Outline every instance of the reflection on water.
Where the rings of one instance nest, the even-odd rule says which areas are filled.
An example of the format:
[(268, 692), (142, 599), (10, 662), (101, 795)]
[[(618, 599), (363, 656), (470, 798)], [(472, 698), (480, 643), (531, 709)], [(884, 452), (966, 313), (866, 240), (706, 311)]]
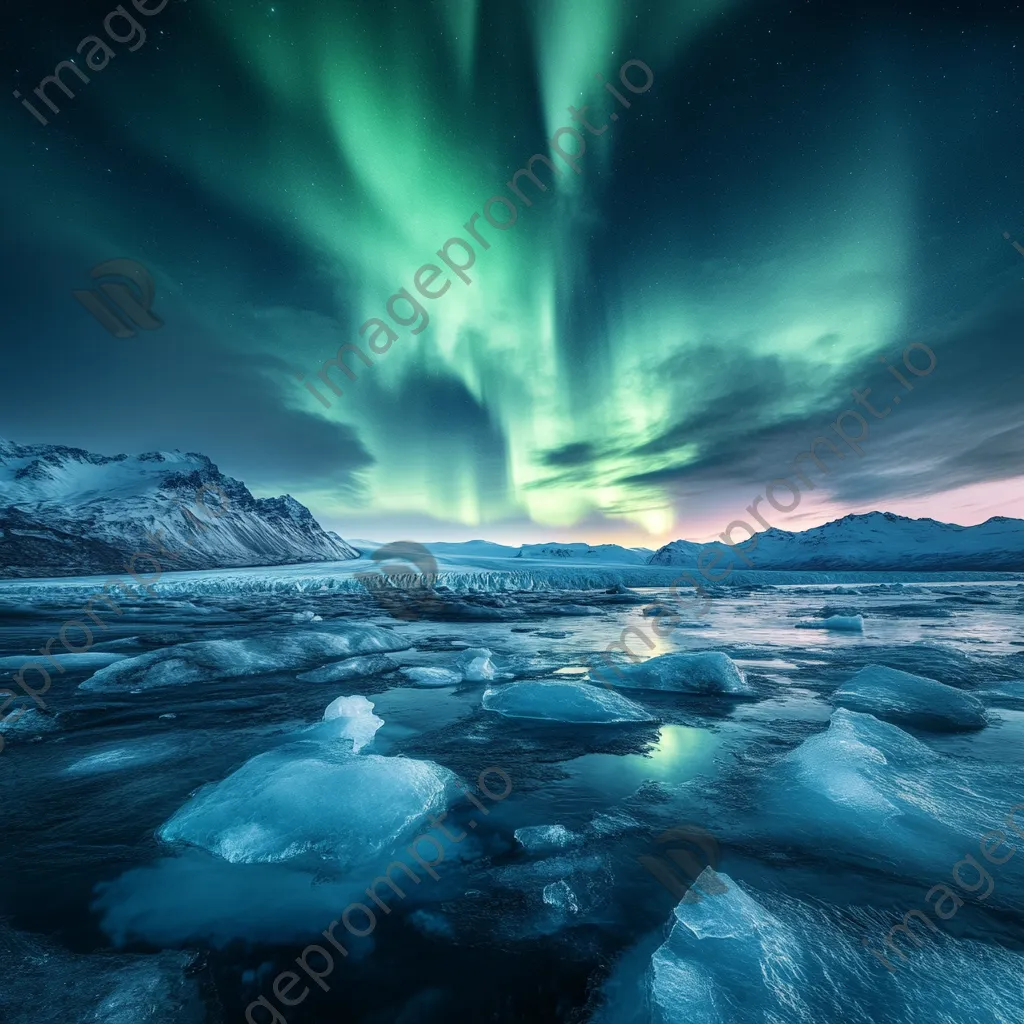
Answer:
[(601, 793), (607, 802), (621, 799), (633, 793), (646, 779), (668, 784), (685, 782), (697, 775), (712, 771), (714, 754), (721, 742), (718, 734), (708, 729), (677, 725), (665, 725), (660, 730), (658, 741), (645, 755), (633, 754), (619, 755), (595, 753), (581, 756), (562, 766), (572, 777), (563, 784), (583, 802), (592, 805), (596, 795)]

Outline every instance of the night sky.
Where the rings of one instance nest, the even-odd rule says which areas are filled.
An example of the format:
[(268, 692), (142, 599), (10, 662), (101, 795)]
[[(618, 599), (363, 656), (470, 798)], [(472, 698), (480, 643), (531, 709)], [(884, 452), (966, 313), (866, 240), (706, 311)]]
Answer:
[[(291, 493), (344, 537), (658, 543), (714, 536), (821, 434), (865, 387), (879, 409), (905, 397), (793, 513), (772, 524), (795, 530), (872, 508), (966, 524), (1022, 513), (1024, 257), (1002, 234), (1024, 241), (1024, 12), (1019, 4), (573, 0), (172, 0), (150, 17), (125, 4), (147, 34), (143, 45), (123, 18), (102, 29), (113, 2), (39, 2), (9, 8), (0, 40), (9, 92), (3, 111), (5, 270), (2, 436), (19, 443), (62, 443), (108, 454), (168, 449), (202, 452), (261, 496)], [(151, 270), (162, 328), (115, 339), (72, 296), (96, 264), (123, 256)], [(586, 147), (577, 174), (556, 155), (557, 175), (536, 164), (547, 193), (520, 181), (533, 206), (516, 201), (516, 224), (500, 231), (481, 216), (490, 196), (517, 199), (505, 183), (571, 119), (569, 105), (589, 105)], [(418, 334), (408, 303), (386, 304), (452, 238), (480, 213), (470, 284), (443, 267), (451, 286), (437, 299), (418, 298), (430, 321)], [(79, 56), (88, 85), (64, 69), (75, 99), (49, 89), (59, 108), (44, 127), (10, 92), (26, 96), (89, 35), (101, 35), (114, 55), (102, 70)], [(357, 380), (332, 374), (343, 394), (327, 408), (302, 386), (343, 344), (358, 344), (374, 365), (350, 358)], [(397, 337), (385, 353), (372, 354), (359, 327), (373, 317), (389, 322)], [(655, 82), (642, 94), (625, 91), (618, 69), (630, 59), (650, 66)], [(936, 353), (933, 373), (911, 378), (901, 355), (914, 342)], [(881, 354), (915, 384), (909, 394), (878, 361)], [(595, 76), (608, 80), (631, 105), (627, 110)]]

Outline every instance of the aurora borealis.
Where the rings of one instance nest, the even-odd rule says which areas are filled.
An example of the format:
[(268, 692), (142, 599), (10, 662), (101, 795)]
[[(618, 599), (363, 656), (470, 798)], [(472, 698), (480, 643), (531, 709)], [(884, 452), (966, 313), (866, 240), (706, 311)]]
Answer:
[[(1024, 238), (1019, 4), (935, 4), (897, 11), (886, 3), (570, 0), (282, 0), (270, 3), (169, 0), (135, 53), (112, 43), (117, 56), (44, 128), (9, 97), (3, 124), (8, 247), (3, 435), (22, 443), (62, 443), (109, 453), (174, 448), (203, 452), (259, 495), (290, 492), (344, 537), (660, 542), (715, 535), (852, 401), (851, 388), (888, 387), (878, 354), (896, 361), (909, 343), (926, 342), (940, 357), (936, 375), (874, 433), (863, 457), (833, 474), (783, 527), (791, 529), (874, 508), (965, 523), (1020, 513), (1022, 436), (1019, 326), (1024, 305), (1024, 260), (1001, 233)], [(571, 119), (571, 104), (609, 130), (587, 138), (579, 173), (546, 174), (507, 232), (479, 222), (490, 249), (477, 249), (471, 286), (458, 281), (428, 308), (427, 328), (395, 327), (397, 340), (324, 408), (301, 385), (387, 303), (492, 196)], [(2, 44), (11, 87), (27, 95), (114, 7), (109, 1), (18, 10)], [(112, 339), (71, 298), (97, 262), (133, 258), (153, 272), (160, 331)], [(624, 110), (605, 89), (629, 59), (650, 65), (655, 84)]]

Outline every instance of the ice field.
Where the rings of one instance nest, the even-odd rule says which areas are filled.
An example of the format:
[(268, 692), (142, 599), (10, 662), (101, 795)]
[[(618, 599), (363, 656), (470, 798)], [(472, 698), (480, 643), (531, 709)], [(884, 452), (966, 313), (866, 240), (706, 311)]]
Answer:
[[(59, 655), (44, 702), (4, 731), (2, 830), (0, 906), (0, 970), (12, 981), (0, 996), (0, 1018), (15, 1024), (70, 1022), (290, 1022), (592, 1021), (596, 1024), (748, 1024), (825, 1021), (987, 1024), (1024, 1020), (1024, 663), (1024, 582), (1010, 574), (736, 573), (699, 619), (665, 590), (678, 569), (525, 565), (514, 573), (442, 559), (439, 613), (421, 620), (394, 619), (353, 577), (360, 564), (172, 574), (103, 616), (89, 654)], [(0, 583), (0, 669), (9, 674), (81, 611), (100, 579)], [(593, 659), (630, 630), (634, 663), (616, 653), (602, 683)], [(43, 1005), (25, 991), (60, 990)], [(388, 868), (402, 895), (381, 881)]]

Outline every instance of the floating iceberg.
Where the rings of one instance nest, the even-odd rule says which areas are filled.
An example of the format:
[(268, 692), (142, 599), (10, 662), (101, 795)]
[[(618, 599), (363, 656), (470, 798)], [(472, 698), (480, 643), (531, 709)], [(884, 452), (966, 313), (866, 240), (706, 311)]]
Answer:
[(397, 669), (398, 665), (392, 660), (383, 655), (374, 654), (349, 658), (349, 659), (329, 664), (297, 676), (298, 681), (317, 683), (347, 682), (354, 679), (378, 675)]
[(462, 673), (451, 669), (436, 667), (407, 667), (401, 669), (402, 674), (420, 687), (442, 687), (456, 685), (462, 682)]
[(699, 693), (753, 694), (745, 675), (729, 656), (720, 651), (706, 651), (697, 653), (673, 653), (652, 658), (640, 664), (614, 667), (608, 672), (603, 668), (597, 671), (602, 678), (607, 676), (611, 685), (631, 688)]
[(58, 729), (58, 723), (55, 715), (42, 712), (33, 707), (17, 707), (8, 711), (4, 717), (0, 719), (0, 733), (8, 733), (25, 736), (36, 735)]
[(384, 721), (373, 713), (374, 704), (363, 696), (339, 696), (325, 709), (324, 720), (338, 727), (337, 738), (352, 740), (352, 753), (357, 753), (372, 741), (377, 731), (384, 725)]
[[(956, 861), (968, 851), (979, 858), (979, 840), (988, 830), (1007, 829), (1006, 814), (1020, 799), (1018, 768), (1013, 764), (986, 764), (940, 754), (896, 726), (869, 715), (840, 708), (833, 713), (828, 730), (808, 738), (760, 775), (755, 792), (749, 793), (749, 780), (745, 775), (718, 787), (756, 805), (756, 816), (747, 817), (735, 841), (770, 845), (834, 865), (852, 864), (929, 887), (949, 877)], [(1024, 858), (1017, 856), (999, 868), (1000, 879), (986, 904), (1024, 911)], [(978, 898), (961, 891), (963, 900)]]
[(166, 741), (145, 741), (131, 746), (120, 746), (108, 747), (77, 759), (65, 769), (66, 774), (75, 775), (89, 775), (134, 769), (174, 757), (178, 752), (177, 748)]
[(0, 989), (0, 1019), (7, 1024), (160, 1024), (199, 1024), (210, 1019), (202, 997), (203, 976), (210, 977), (197, 958), (183, 952), (165, 952), (153, 955), (74, 954), (37, 936), (0, 926), (0, 972), (7, 981)]
[(530, 826), (516, 829), (514, 833), (514, 839), (530, 854), (542, 853), (575, 845), (581, 841), (581, 837), (559, 824), (548, 826)]
[(443, 810), (456, 778), (450, 771), (431, 762), (368, 754), (355, 756), (312, 741), (299, 741), (254, 757), (221, 782), (204, 786), (162, 826), (158, 835), (167, 842), (182, 841), (207, 850), (232, 863), (282, 862), (303, 856), (330, 860), (343, 869), (364, 863), (392, 847), (428, 815)]
[(578, 914), (580, 909), (575, 893), (564, 879), (546, 886), (541, 894), (544, 903), (568, 914)]
[(555, 721), (569, 723), (596, 723), (645, 722), (655, 721), (654, 717), (642, 707), (618, 694), (585, 682), (563, 681), (522, 681), (486, 690), (483, 696), (483, 707), (507, 717)]
[(854, 615), (831, 615), (825, 618), (800, 621), (795, 624), (795, 628), (802, 629), (818, 629), (848, 632), (863, 632), (864, 622), (863, 617), (859, 614)]
[[(865, 936), (885, 935), (890, 922), (885, 914), (859, 907), (834, 908), (802, 902), (788, 895), (750, 892), (726, 875), (716, 875), (723, 887), (702, 886), (704, 894), (694, 900), (691, 889), (675, 909), (671, 933), (653, 955), (642, 982), (652, 1024), (678, 1024), (679, 1020), (709, 1024), (757, 1024), (843, 1020), (847, 1024), (872, 1024), (877, 1021), (940, 1021), (946, 1024), (1020, 1019), (1020, 973), (1024, 960), (1020, 953), (976, 942), (942, 938), (913, 949), (908, 960), (891, 973), (861, 945)], [(605, 1021), (640, 1019), (612, 1007)], [(713, 870), (709, 868), (697, 880), (699, 884)]]
[[(110, 652), (88, 652), (82, 651), (78, 653), (56, 653), (47, 655), (44, 664), (55, 663), (61, 667), (57, 672), (62, 672), (68, 669), (94, 671), (125, 659), (126, 655)], [(37, 656), (29, 654), (22, 656), (10, 656), (0, 657), (0, 672), (20, 670)]]
[(473, 683), (488, 682), (498, 679), (513, 678), (508, 674), (499, 672), (493, 662), (492, 653), (488, 648), (470, 648), (463, 651), (456, 661), (456, 667), (460, 670), (464, 681)]
[(832, 702), (853, 711), (864, 712), (895, 722), (927, 729), (955, 731), (981, 729), (987, 724), (984, 706), (977, 698), (963, 691), (932, 679), (880, 665), (867, 665), (835, 692)]
[(238, 678), (313, 667), (326, 661), (347, 656), (400, 650), (409, 647), (391, 631), (371, 626), (348, 626), (336, 633), (298, 631), (242, 640), (213, 640), (181, 644), (125, 659), (101, 669), (79, 686), (82, 690), (115, 691), (176, 685), (205, 680)]

